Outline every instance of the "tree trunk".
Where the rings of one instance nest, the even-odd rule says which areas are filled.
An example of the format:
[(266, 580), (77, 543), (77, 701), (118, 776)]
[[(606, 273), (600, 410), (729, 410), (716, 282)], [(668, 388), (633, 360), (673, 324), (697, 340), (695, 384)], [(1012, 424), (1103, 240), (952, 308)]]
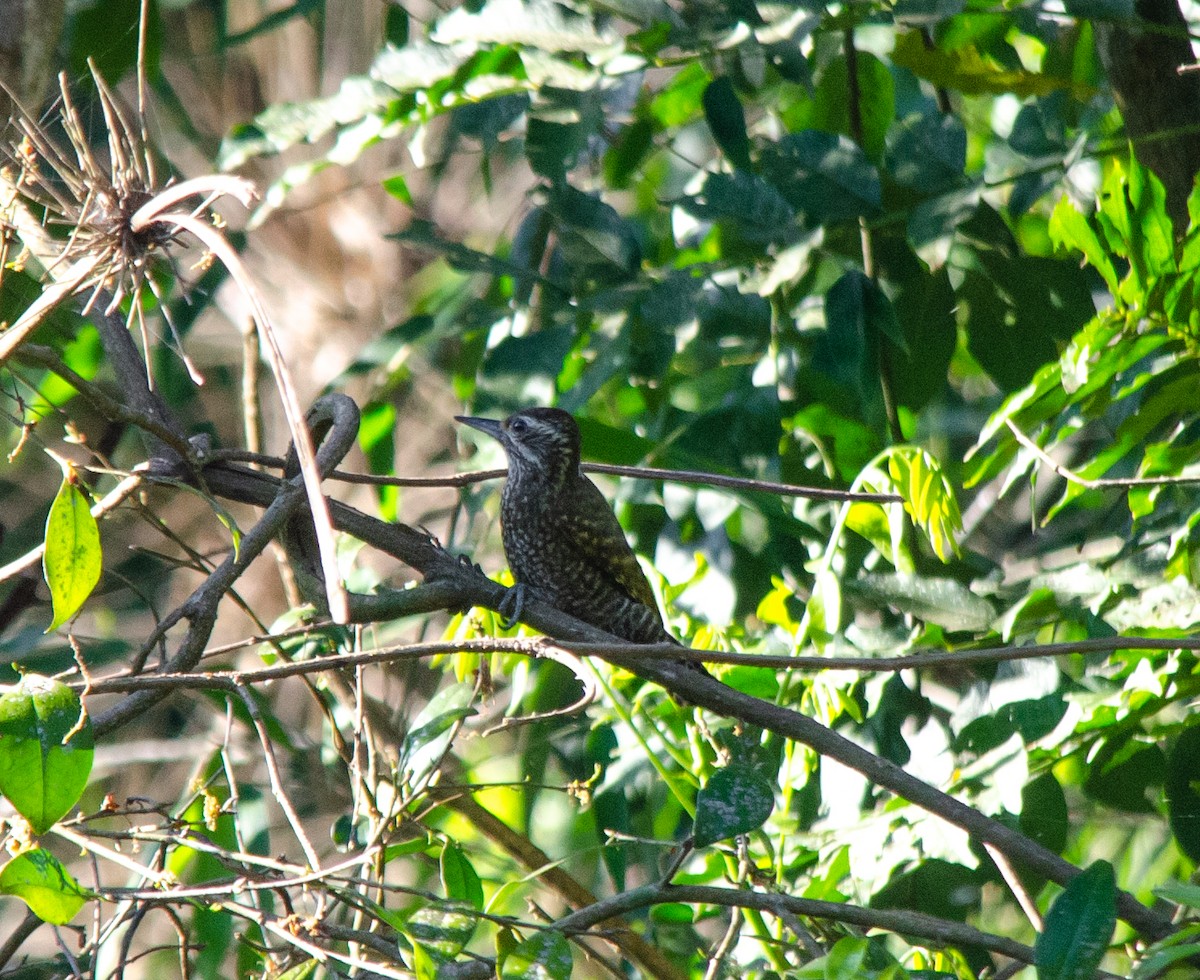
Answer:
[(1127, 22), (1096, 25), (1097, 46), (1137, 158), (1160, 178), (1166, 189), (1168, 211), (1178, 236), (1188, 227), (1186, 202), (1200, 167), (1200, 72), (1178, 70), (1196, 64), (1188, 38), (1188, 26), (1175, 0), (1135, 0), (1135, 18)]

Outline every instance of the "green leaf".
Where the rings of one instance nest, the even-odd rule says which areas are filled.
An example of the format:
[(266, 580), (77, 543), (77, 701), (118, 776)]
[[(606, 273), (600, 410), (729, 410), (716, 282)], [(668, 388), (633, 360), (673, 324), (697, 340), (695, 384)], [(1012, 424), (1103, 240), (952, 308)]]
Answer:
[(858, 146), (844, 136), (815, 130), (808, 130), (789, 135), (763, 150), (760, 161), (762, 175), (802, 217), (808, 226), (825, 225), (875, 213), (882, 203), (882, 188), (878, 171)]
[(1150, 800), (1158, 794), (1149, 792), (1164, 783), (1166, 771), (1166, 760), (1160, 746), (1133, 738), (1107, 740), (1090, 760), (1083, 788), (1086, 794), (1112, 808), (1131, 813), (1155, 813), (1155, 806)]
[(1172, 222), (1166, 211), (1166, 192), (1160, 180), (1134, 157), (1130, 163), (1128, 190), (1134, 221), (1132, 231), (1131, 252), (1136, 251), (1148, 277), (1158, 277), (1176, 270)]
[(723, 76), (712, 81), (705, 89), (702, 100), (706, 119), (715, 140), (728, 159), (735, 167), (749, 169), (751, 165), (749, 138), (747, 132), (744, 111), (729, 79)]
[(526, 130), (525, 153), (532, 170), (557, 185), (563, 184), (567, 174), (576, 164), (594, 135), (602, 130), (604, 123), (603, 106), (596, 91), (589, 90), (581, 91), (546, 86), (540, 89), (529, 113)]
[(952, 114), (929, 112), (896, 122), (893, 134), (889, 136), (888, 169), (893, 179), (926, 195), (944, 192), (962, 183), (966, 164), (967, 135), (962, 121)]
[(629, 280), (638, 270), (641, 259), (640, 247), (632, 224), (621, 217), (614, 208), (597, 197), (583, 192), (569, 185), (557, 186), (546, 206), (558, 236), (557, 256), (566, 263), (573, 281), (578, 282), (620, 283)]
[(79, 696), (64, 684), (36, 674), (25, 675), (17, 686), (0, 697), (0, 791), (39, 834), (44, 833), (77, 804), (87, 783), (93, 761), (93, 741), (90, 721), (83, 711)]
[(648, 119), (640, 118), (620, 130), (604, 157), (604, 173), (605, 183), (614, 190), (623, 189), (629, 186), (637, 170), (654, 149), (653, 139), (655, 131), (654, 124)]
[(999, 214), (986, 204), (980, 204), (972, 218), (959, 228), (960, 237), (970, 246), (961, 251), (970, 258), (957, 294), (960, 309), (959, 318), (966, 328), (970, 352), (1000, 387), (1012, 392), (1028, 383), (1042, 366), (1056, 361), (1064, 342), (1096, 315), (1088, 276), (1075, 263), (1022, 254), (1011, 232)]
[[(891, 68), (870, 52), (859, 51), (856, 58), (860, 125), (862, 136), (861, 151), (872, 161), (878, 163), (883, 157), (887, 133), (895, 118), (895, 84)], [(793, 131), (806, 128), (853, 137), (847, 94), (849, 90), (849, 73), (846, 57), (838, 56), (832, 60), (822, 73), (809, 112), (800, 114), (800, 118), (789, 120)]]
[(402, 931), (435, 959), (445, 961), (455, 957), (466, 945), (474, 934), (478, 922), (474, 909), (467, 906), (438, 903), (423, 906), (415, 910), (402, 924)]
[(903, 446), (890, 449), (888, 456), (888, 470), (897, 491), (903, 498), (905, 508), (916, 524), (925, 534), (938, 557), (944, 562), (959, 551), (958, 537), (962, 532), (962, 519), (952, 484), (936, 459), (924, 450), (909, 446)]
[(881, 412), (878, 376), (878, 337), (868, 329), (864, 283), (870, 282), (860, 270), (851, 270), (843, 275), (830, 287), (825, 298), (825, 330), (816, 337), (813, 344), (812, 366), (857, 396), (861, 402), (859, 409), (868, 421)]
[(455, 843), (447, 841), (443, 848), (440, 860), (440, 873), (446, 896), (453, 901), (468, 904), (478, 910), (482, 910), (484, 906), (484, 895), (482, 885), (477, 873), (461, 847)]
[(502, 960), (499, 973), (501, 980), (570, 980), (572, 969), (572, 957), (569, 943), (561, 933), (547, 930), (535, 933), (515, 946)]
[(409, 207), (413, 207), (413, 199), (407, 182), (403, 174), (397, 173), (382, 180), (382, 186), (386, 193), (400, 201)]
[[(394, 472), (396, 409), (391, 402), (380, 402), (372, 401), (363, 406), (358, 441), (367, 461), (370, 473), (390, 476)], [(396, 521), (400, 488), (392, 486), (381, 486), (376, 489), (382, 519)]]
[(309, 959), (287, 970), (279, 975), (277, 980), (309, 980), (316, 972), (320, 965), (319, 961), (315, 959)]
[(893, 380), (897, 399), (903, 405), (915, 410), (923, 407), (945, 388), (948, 370), (957, 342), (957, 326), (954, 311), (956, 301), (947, 270), (943, 268), (933, 274), (922, 271), (901, 281), (893, 293), (894, 305), (906, 343), (891, 354)]
[(1099, 272), (1113, 297), (1118, 295), (1119, 283), (1116, 271), (1109, 253), (1089, 219), (1074, 207), (1068, 196), (1064, 194), (1057, 203), (1051, 215), (1048, 230), (1051, 239), (1057, 246), (1077, 249), (1082, 253), (1089, 264)]
[(1129, 976), (1129, 980), (1152, 980), (1168, 976), (1167, 971), (1171, 965), (1200, 954), (1200, 925), (1192, 923), (1184, 926), (1163, 940), (1148, 947), (1135, 965)]
[(94, 589), (100, 578), (102, 559), (98, 527), (87, 499), (75, 484), (74, 474), (68, 471), (52, 504), (46, 523), (43, 563), (44, 578), (50, 590), (53, 607), (53, 619), (46, 632), (51, 632), (74, 616)]
[(952, 631), (985, 632), (995, 619), (997, 613), (989, 601), (973, 593), (966, 585), (953, 579), (894, 573), (871, 573), (846, 581), (843, 587), (845, 592), (851, 595), (891, 606), (900, 611)]
[(793, 236), (796, 229), (796, 213), (776, 188), (757, 175), (744, 170), (737, 170), (733, 174), (715, 173), (708, 175), (699, 194), (682, 199), (679, 205), (690, 214), (701, 219), (724, 221), (735, 227), (746, 241), (757, 244), (785, 240)]
[(747, 833), (761, 827), (774, 809), (775, 801), (774, 788), (757, 767), (734, 762), (716, 771), (697, 795), (695, 820), (693, 829), (694, 845), (698, 849), (721, 840)]
[(1066, 800), (1062, 788), (1052, 773), (1046, 772), (1027, 783), (1021, 792), (1022, 806), (1020, 818), (1020, 828), (1023, 833), (1056, 854), (1061, 854), (1067, 843), (1069, 827), (1069, 814)]
[(1164, 791), (1171, 830), (1179, 847), (1192, 861), (1200, 863), (1200, 754), (1200, 725), (1193, 725), (1181, 734), (1167, 759)]
[(411, 781), (417, 782), (425, 777), (430, 768), (438, 763), (452, 740), (458, 723), (474, 712), (470, 705), (475, 691), (472, 685), (461, 683), (439, 691), (413, 720), (413, 726), (401, 746), (399, 770), (409, 770)]
[(1045, 917), (1044, 927), (1035, 944), (1035, 956), (1038, 980), (1091, 980), (1108, 947), (1116, 922), (1116, 886), (1113, 868), (1107, 861), (1097, 861), (1076, 877), (1055, 900)]
[(48, 852), (39, 848), (25, 852), (9, 861), (0, 873), (0, 893), (21, 898), (42, 921), (55, 925), (65, 925), (80, 911), (88, 896), (57, 859)]
[(1091, 96), (1088, 87), (1064, 78), (1057, 78), (1045, 73), (998, 67), (989, 61), (972, 45), (963, 45), (950, 52), (926, 46), (919, 31), (908, 31), (897, 36), (892, 56), (895, 65), (908, 69), (920, 78), (938, 87), (956, 90), (969, 95), (1012, 93), (1020, 97), (1045, 96), (1057, 91), (1069, 90), (1084, 102)]

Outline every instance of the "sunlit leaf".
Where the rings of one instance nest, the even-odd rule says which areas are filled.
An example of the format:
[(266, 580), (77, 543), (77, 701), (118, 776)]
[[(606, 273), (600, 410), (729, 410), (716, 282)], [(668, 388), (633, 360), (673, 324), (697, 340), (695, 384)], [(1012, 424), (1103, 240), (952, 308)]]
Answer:
[(53, 502), (46, 522), (43, 564), (44, 578), (50, 590), (53, 607), (53, 620), (45, 632), (50, 632), (69, 620), (77, 613), (99, 581), (102, 564), (99, 530), (88, 500), (77, 486), (73, 473), (67, 473)]
[(499, 972), (500, 980), (570, 980), (572, 969), (572, 957), (569, 943), (561, 933), (550, 930), (541, 930), (533, 933), (509, 951), (501, 960)]
[(39, 848), (22, 853), (8, 862), (0, 872), (0, 893), (21, 898), (42, 921), (57, 925), (65, 925), (79, 912), (87, 899), (87, 894), (53, 855)]
[(948, 51), (927, 47), (918, 31), (903, 32), (897, 36), (893, 57), (895, 63), (910, 70), (919, 77), (935, 85), (973, 95), (1010, 93), (1023, 97), (1048, 95), (1056, 91), (1069, 90), (1078, 98), (1087, 100), (1088, 90), (1069, 79), (1057, 78), (1044, 73), (1029, 72), (1022, 69), (1001, 68), (989, 62), (973, 46), (964, 46)]
[(446, 895), (451, 901), (465, 903), (479, 910), (484, 908), (484, 893), (479, 877), (463, 849), (455, 843), (447, 841), (442, 850), (440, 865), (441, 878)]

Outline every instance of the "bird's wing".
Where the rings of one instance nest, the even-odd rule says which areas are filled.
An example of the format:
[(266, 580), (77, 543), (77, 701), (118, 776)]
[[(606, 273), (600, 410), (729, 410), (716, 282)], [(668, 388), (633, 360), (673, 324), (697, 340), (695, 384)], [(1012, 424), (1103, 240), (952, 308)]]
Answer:
[(572, 498), (580, 505), (573, 508), (572, 523), (576, 529), (575, 540), (591, 565), (598, 568), (619, 588), (636, 601), (653, 609), (658, 609), (655, 595), (634, 554), (617, 519), (599, 489), (588, 479), (581, 475), (578, 491)]

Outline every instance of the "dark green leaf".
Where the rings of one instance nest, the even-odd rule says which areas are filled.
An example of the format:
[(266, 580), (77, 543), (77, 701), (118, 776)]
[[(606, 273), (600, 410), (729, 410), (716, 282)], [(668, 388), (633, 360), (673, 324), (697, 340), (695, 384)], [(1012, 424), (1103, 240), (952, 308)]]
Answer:
[(696, 217), (711, 220), (722, 220), (734, 225), (745, 240), (756, 243), (764, 243), (786, 239), (795, 232), (796, 213), (774, 187), (756, 175), (740, 169), (732, 174), (718, 173), (710, 174), (706, 179), (700, 194), (681, 201), (681, 207)]
[(960, 302), (960, 318), (964, 318), (970, 351), (995, 381), (1005, 390), (1014, 391), (1030, 381), (1040, 366), (1057, 359), (1061, 343), (1093, 317), (1095, 310), (1088, 281), (1076, 264), (1022, 255), (999, 215), (986, 205), (980, 205), (974, 217), (960, 228), (960, 233), (974, 245), (976, 262), (967, 270), (957, 295)]
[(1111, 940), (1116, 920), (1116, 884), (1112, 866), (1106, 861), (1097, 861), (1076, 877), (1055, 900), (1045, 918), (1044, 927), (1035, 944), (1035, 951), (1038, 980), (1091, 980)]
[(1083, 789), (1090, 797), (1116, 809), (1132, 813), (1151, 813), (1154, 809), (1148, 792), (1163, 784), (1166, 772), (1166, 761), (1159, 745), (1150, 745), (1134, 739), (1107, 741), (1090, 761)]
[(758, 768), (735, 762), (717, 770), (697, 794), (695, 820), (693, 830), (695, 848), (699, 849), (721, 840), (747, 833), (762, 826), (773, 810), (775, 802), (774, 789)]
[(484, 893), (479, 877), (464, 851), (458, 844), (447, 841), (442, 850), (440, 862), (441, 877), (447, 898), (455, 902), (468, 904), (477, 910), (482, 910), (484, 906)]
[[(69, 18), (66, 42), (70, 65), (70, 76), (75, 80), (89, 77), (88, 59), (92, 59), (105, 82), (114, 87), (126, 74), (135, 71), (138, 63), (139, 22), (142, 5), (140, 0), (92, 0), (73, 9)], [(147, 77), (152, 78), (159, 74), (163, 37), (163, 26), (158, 3), (150, 2), (148, 6), (148, 14), (145, 53), (145, 66)]]
[(772, 146), (765, 148), (761, 155), (761, 173), (810, 226), (829, 224), (872, 214), (880, 207), (882, 196), (879, 174), (860, 148), (843, 136), (814, 130), (790, 134)]
[(1167, 808), (1171, 830), (1179, 847), (1192, 861), (1200, 863), (1200, 726), (1195, 725), (1182, 731), (1167, 759), (1164, 787)]
[(749, 138), (747, 133), (744, 111), (729, 79), (723, 76), (713, 80), (705, 89), (702, 100), (706, 119), (715, 140), (728, 159), (735, 167), (747, 169), (751, 167)]
[(1051, 772), (1047, 772), (1029, 781), (1022, 790), (1022, 808), (1020, 816), (1020, 828), (1023, 833), (1056, 854), (1061, 854), (1067, 843), (1069, 827), (1069, 816), (1067, 804), (1062, 788)]
[(556, 188), (546, 206), (558, 236), (556, 254), (566, 266), (567, 273), (573, 282), (610, 284), (624, 282), (633, 276), (641, 263), (641, 250), (632, 224), (621, 217), (614, 208), (597, 197), (582, 192), (567, 184)]
[(952, 114), (928, 113), (912, 117), (898, 124), (889, 134), (888, 166), (893, 179), (926, 194), (937, 194), (962, 182), (966, 163), (967, 136), (962, 121)]
[(893, 876), (869, 901), (872, 908), (914, 909), (926, 914), (961, 922), (980, 907), (983, 883), (980, 872), (940, 859), (927, 859), (916, 867)]

